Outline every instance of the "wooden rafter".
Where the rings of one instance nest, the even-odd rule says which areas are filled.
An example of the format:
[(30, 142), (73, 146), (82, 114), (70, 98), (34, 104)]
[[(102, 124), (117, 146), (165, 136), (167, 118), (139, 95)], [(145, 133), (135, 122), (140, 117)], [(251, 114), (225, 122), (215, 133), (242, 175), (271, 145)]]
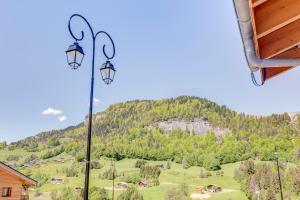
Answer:
[(268, 1), (269, 0), (252, 0), (252, 7), (254, 8)]
[[(297, 47), (300, 45), (300, 0), (249, 0), (249, 5), (253, 31), (253, 38), (255, 45), (256, 53), (259, 58), (267, 59), (272, 58), (300, 58), (300, 48)], [(295, 67), (289, 66), (283, 66), (281, 67), (268, 67), (261, 71), (263, 76), (261, 77), (265, 80), (272, 78)]]
[(283, 27), (259, 39), (258, 38), (258, 43), (260, 55), (263, 58), (271, 58), (300, 44), (300, 19), (294, 22)]
[(285, 26), (299, 19), (300, 19), (300, 0), (271, 0), (259, 6), (254, 9), (255, 18), (255, 22), (257, 34), (257, 38), (260, 38)]

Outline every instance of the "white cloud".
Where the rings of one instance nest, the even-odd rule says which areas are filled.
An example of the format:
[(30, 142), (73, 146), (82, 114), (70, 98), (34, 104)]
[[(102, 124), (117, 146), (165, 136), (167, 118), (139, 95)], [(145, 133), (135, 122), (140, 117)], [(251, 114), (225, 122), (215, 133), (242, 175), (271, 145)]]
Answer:
[(40, 114), (45, 115), (56, 115), (64, 113), (60, 110), (51, 108), (50, 106), (49, 108), (45, 110)]
[(62, 122), (66, 120), (68, 118), (65, 116), (59, 116), (58, 118), (60, 122)]

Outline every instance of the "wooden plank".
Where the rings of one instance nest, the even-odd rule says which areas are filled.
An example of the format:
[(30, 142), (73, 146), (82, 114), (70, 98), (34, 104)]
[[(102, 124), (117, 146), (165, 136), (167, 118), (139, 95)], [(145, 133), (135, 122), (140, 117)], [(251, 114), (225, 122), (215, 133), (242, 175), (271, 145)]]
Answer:
[[(267, 68), (265, 72), (265, 77), (263, 77), (263, 72), (261, 69), (261, 73), (262, 79), (267, 80), (268, 80), (277, 76), (289, 70), (295, 68), (293, 67), (275, 67), (273, 68)], [(300, 50), (299, 48), (295, 48), (280, 54), (274, 57), (279, 58), (300, 58)]]
[(252, 0), (252, 7), (254, 8), (268, 1), (269, 0)]
[(263, 77), (263, 73), (262, 69), (261, 72), (262, 80), (267, 81), (265, 80), (270, 80), (270, 79), (275, 77), (291, 69), (293, 69), (293, 67), (275, 67), (273, 68), (267, 68), (265, 72), (265, 77)]
[(268, 58), (273, 57), (290, 49), (300, 44), (300, 19), (294, 22), (275, 31), (259, 39), (258, 40), (259, 49), (260, 57), (263, 58)]
[(254, 9), (255, 21), (257, 33), (257, 37), (260, 38), (285, 26), (288, 24), (300, 19), (300, 0), (272, 0), (267, 2), (262, 5), (257, 7)]
[(300, 58), (300, 48), (294, 47), (296, 48), (291, 49), (280, 54), (274, 57), (275, 58)]

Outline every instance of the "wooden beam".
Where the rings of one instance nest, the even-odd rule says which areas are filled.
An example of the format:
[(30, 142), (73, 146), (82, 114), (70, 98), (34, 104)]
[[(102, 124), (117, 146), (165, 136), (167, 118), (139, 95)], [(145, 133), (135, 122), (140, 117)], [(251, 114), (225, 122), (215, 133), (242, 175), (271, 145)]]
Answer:
[(300, 44), (300, 19), (294, 22), (287, 25), (263, 37), (259, 39), (258, 40), (259, 49), (260, 57), (263, 58), (268, 58), (273, 57), (288, 50), (289, 49)]
[(288, 24), (300, 19), (300, 0), (271, 0), (258, 7), (254, 9), (255, 20), (257, 35), (258, 39), (287, 25)]

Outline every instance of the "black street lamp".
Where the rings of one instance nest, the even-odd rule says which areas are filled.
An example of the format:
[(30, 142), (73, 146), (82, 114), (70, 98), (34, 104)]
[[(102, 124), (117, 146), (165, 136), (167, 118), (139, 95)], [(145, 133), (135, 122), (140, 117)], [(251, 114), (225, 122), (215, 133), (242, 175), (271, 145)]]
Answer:
[(283, 194), (281, 181), (280, 172), (278, 157), (278, 154), (277, 147), (275, 144), (275, 150), (274, 154), (276, 162), (278, 177), (279, 186), (280, 192), (281, 200), (283, 200)]
[(90, 165), (91, 138), (92, 124), (93, 105), (94, 77), (95, 53), (95, 42), (98, 35), (102, 34), (105, 36), (107, 36), (111, 43), (112, 47), (112, 55), (108, 56), (106, 52), (106, 46), (103, 44), (102, 51), (107, 60), (100, 69), (103, 81), (107, 84), (110, 84), (114, 79), (115, 74), (116, 70), (110, 61), (115, 55), (115, 48), (114, 43), (112, 39), (109, 34), (104, 31), (100, 31), (95, 34), (91, 26), (87, 20), (82, 16), (78, 14), (73, 14), (69, 20), (68, 26), (70, 34), (74, 38), (75, 42), (74, 44), (70, 45), (66, 52), (68, 61), (68, 63), (72, 69), (76, 69), (81, 65), (84, 55), (85, 55), (82, 48), (78, 43), (79, 41), (83, 40), (85, 32), (81, 31), (81, 37), (76, 37), (73, 33), (71, 29), (71, 21), (74, 17), (78, 17), (82, 19), (88, 26), (90, 30), (92, 37), (93, 52), (92, 53), (92, 71), (90, 91), (89, 117), (88, 126), (87, 144), (86, 163), (85, 183), (84, 192), (84, 200), (88, 200), (89, 183)]

